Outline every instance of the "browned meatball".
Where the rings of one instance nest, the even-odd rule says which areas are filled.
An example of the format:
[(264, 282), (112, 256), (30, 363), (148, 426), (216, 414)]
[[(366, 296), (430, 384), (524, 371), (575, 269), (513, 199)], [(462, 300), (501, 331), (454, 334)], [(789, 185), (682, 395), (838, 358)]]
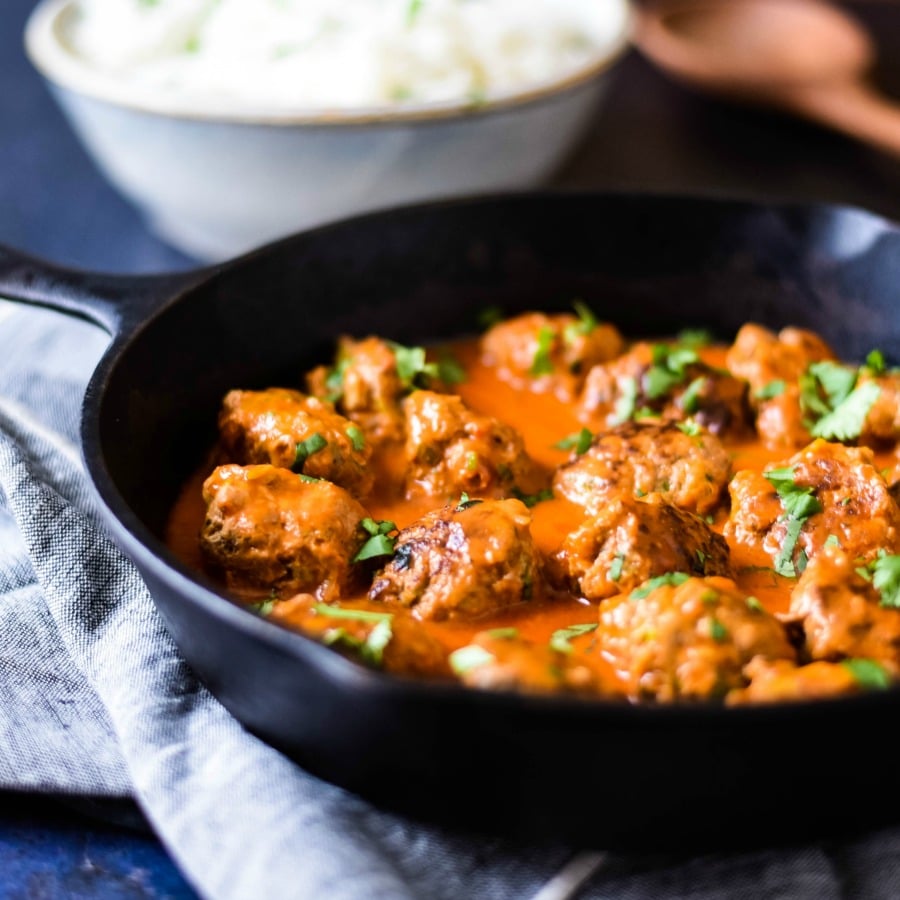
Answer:
[(660, 493), (666, 501), (683, 509), (701, 514), (708, 513), (719, 504), (730, 475), (730, 460), (720, 441), (709, 433), (688, 434), (675, 423), (653, 424), (627, 423), (595, 438), (589, 449), (582, 455), (573, 454), (573, 459), (557, 470), (553, 486), (556, 493), (592, 511), (598, 510), (620, 497), (642, 496), (651, 493)]
[(367, 511), (342, 488), (328, 481), (310, 481), (286, 469), (265, 465), (246, 466), (226, 465), (217, 468), (204, 483), (203, 494), (208, 509), (200, 538), (202, 550), (209, 561), (222, 569), (230, 587), (252, 586), (280, 591), (309, 592), (322, 600), (339, 597), (355, 580), (351, 561), (367, 537), (360, 524)]
[(579, 416), (594, 428), (606, 429), (636, 417), (658, 416), (664, 419), (681, 420), (691, 417), (711, 433), (741, 435), (749, 431), (752, 415), (748, 401), (746, 383), (702, 362), (694, 350), (675, 345), (638, 343), (626, 354), (611, 362), (593, 367), (588, 374), (579, 404)]
[(616, 328), (609, 324), (596, 322), (589, 317), (578, 318), (570, 314), (549, 315), (534, 312), (521, 315), (494, 326), (482, 338), (483, 361), (488, 365), (495, 366), (499, 377), (517, 388), (529, 388), (536, 391), (552, 391), (564, 401), (572, 400), (580, 389), (588, 370), (594, 365), (613, 358), (622, 352), (624, 345), (622, 337)]
[(767, 446), (774, 448), (792, 448), (805, 445), (811, 438), (800, 399), (801, 394), (799, 381), (812, 363), (835, 359), (832, 350), (815, 333), (795, 328), (785, 328), (778, 335), (758, 325), (748, 324), (740, 330), (725, 362), (732, 373), (750, 383), (752, 399), (756, 405), (757, 417), (756, 427), (760, 437)]
[(550, 559), (548, 573), (553, 582), (590, 600), (598, 600), (631, 590), (652, 577), (669, 572), (683, 572), (704, 575), (731, 575), (728, 546), (723, 538), (711, 530), (703, 520), (664, 501), (659, 494), (651, 494), (645, 500), (621, 496), (600, 509), (564, 540), (560, 548)]
[(461, 681), (468, 686), (482, 689), (550, 693), (583, 693), (593, 694), (608, 693), (615, 689), (611, 673), (600, 657), (576, 651), (563, 652), (545, 644), (539, 644), (520, 638), (514, 628), (480, 632), (476, 634), (471, 644), (456, 651), (450, 657), (451, 664)]
[(772, 660), (756, 657), (744, 668), (744, 675), (751, 680), (747, 687), (731, 691), (725, 701), (731, 705), (811, 700), (858, 693), (863, 690), (863, 686), (854, 674), (852, 669), (844, 665), (825, 662), (815, 662), (801, 666), (787, 660)]
[(427, 495), (446, 501), (458, 498), (462, 492), (486, 498), (500, 498), (535, 494), (548, 486), (549, 478), (526, 454), (522, 438), (515, 429), (496, 419), (474, 413), (457, 396), (420, 390), (413, 393), (402, 404), (406, 422), (407, 439), (405, 447), (408, 496)]
[(232, 390), (225, 396), (219, 418), (221, 445), (230, 462), (243, 465), (268, 463), (334, 482), (357, 496), (365, 496), (372, 488), (373, 476), (368, 466), (371, 451), (357, 425), (335, 412), (330, 404), (290, 389), (273, 388), (261, 391)]
[(833, 351), (821, 338), (812, 332), (796, 328), (786, 328), (777, 334), (761, 326), (752, 323), (742, 326), (726, 358), (726, 365), (734, 375), (749, 382), (754, 396), (767, 392), (766, 388), (776, 382), (796, 382), (814, 362), (835, 359)]
[(822, 660), (862, 657), (878, 660), (895, 674), (900, 674), (900, 608), (888, 605), (873, 581), (868, 569), (838, 547), (828, 546), (811, 561), (795, 587), (791, 597), (790, 616), (802, 623), (807, 651), (812, 659)]
[(425, 348), (404, 346), (372, 336), (358, 341), (345, 336), (340, 339), (335, 364), (331, 367), (319, 367), (308, 374), (307, 379), (310, 392), (335, 404), (338, 410), (359, 425), (373, 443), (402, 440), (405, 436), (404, 420), (399, 401), (414, 390), (422, 388), (437, 391), (445, 390), (447, 386), (441, 376), (449, 378), (438, 363), (426, 361)]
[(467, 502), (432, 512), (399, 534), (393, 559), (376, 577), (369, 596), (374, 600), (409, 608), (417, 618), (438, 620), (454, 618), (470, 620), (530, 600), (539, 593), (541, 586), (540, 562), (530, 532), (530, 512), (517, 500)]
[(897, 442), (900, 437), (900, 372), (893, 370), (880, 375), (869, 374), (864, 369), (859, 378), (858, 385), (872, 381), (880, 388), (878, 395), (867, 413), (860, 438), (861, 442), (874, 445)]
[(445, 648), (418, 623), (402, 610), (394, 613), (375, 612), (371, 610), (335, 607), (319, 602), (309, 594), (300, 594), (287, 600), (276, 603), (268, 617), (273, 620), (301, 630), (310, 636), (366, 664), (396, 674), (446, 677), (451, 674)]
[(771, 481), (773, 469), (768, 469), (770, 480), (762, 474), (747, 470), (737, 473), (730, 485), (732, 509), (725, 533), (736, 542), (765, 551), (783, 569), (815, 557), (832, 535), (850, 557), (867, 556), (882, 548), (892, 552), (897, 543), (900, 512), (884, 478), (875, 467), (873, 453), (867, 448), (851, 448), (817, 439), (787, 461), (774, 468), (776, 474), (783, 472), (798, 490), (809, 489), (818, 511), (801, 518), (797, 537), (792, 548), (790, 534), (799, 527), (786, 513), (784, 502)]
[(596, 636), (600, 649), (617, 670), (628, 694), (633, 700), (650, 699), (665, 702), (723, 697), (730, 690), (744, 686), (743, 668), (754, 657), (791, 660), (796, 658), (783, 626), (757, 603), (748, 600), (731, 580), (719, 577), (693, 578), (679, 575), (654, 579), (632, 593), (605, 601), (600, 608), (600, 624)]

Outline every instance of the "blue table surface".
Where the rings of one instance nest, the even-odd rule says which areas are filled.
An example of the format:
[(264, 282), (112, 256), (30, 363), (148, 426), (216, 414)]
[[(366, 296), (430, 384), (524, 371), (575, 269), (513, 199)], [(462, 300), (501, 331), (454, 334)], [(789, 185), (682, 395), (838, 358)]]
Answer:
[[(830, 200), (859, 204), (900, 220), (900, 165), (841, 137), (771, 113), (737, 108), (690, 94), (670, 84), (634, 54), (620, 68), (606, 109), (583, 147), (557, 179), (561, 185), (641, 190), (698, 191), (757, 197)], [(0, 31), (0, 242), (67, 265), (108, 271), (145, 272), (187, 268), (193, 262), (150, 235), (137, 213), (104, 182), (70, 131), (22, 52), (21, 33), (35, 0), (4, 0)], [(26, 897), (54, 898), (191, 897), (192, 892), (149, 830), (132, 827), (142, 821), (132, 807), (87, 806), (66, 801), (0, 793), (0, 899)], [(900, 97), (900, 6), (874, 2), (854, 4), (876, 33), (883, 60), (876, 74), (881, 82)]]

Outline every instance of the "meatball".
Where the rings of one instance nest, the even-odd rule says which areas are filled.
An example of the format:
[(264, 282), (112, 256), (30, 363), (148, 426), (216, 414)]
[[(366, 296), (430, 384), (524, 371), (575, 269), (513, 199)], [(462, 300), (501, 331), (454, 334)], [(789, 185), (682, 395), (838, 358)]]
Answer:
[(374, 444), (403, 440), (405, 435), (403, 414), (400, 405), (401, 399), (416, 389), (424, 388), (435, 391), (444, 391), (452, 373), (454, 380), (460, 376), (438, 363), (426, 361), (426, 350), (421, 347), (407, 347), (372, 336), (358, 341), (345, 336), (339, 340), (336, 362), (333, 367), (319, 367), (308, 374), (307, 381), (310, 392), (335, 404), (339, 411), (358, 424)]
[(564, 652), (545, 644), (539, 644), (521, 639), (514, 628), (501, 628), (476, 634), (471, 644), (451, 654), (450, 661), (460, 680), (468, 686), (483, 689), (527, 692), (599, 694), (608, 692), (612, 681), (611, 673), (598, 656), (574, 651)]
[(318, 602), (310, 594), (301, 594), (275, 604), (268, 618), (302, 631), (319, 642), (333, 647), (366, 664), (396, 674), (436, 677), (447, 677), (451, 675), (445, 647), (405, 612), (388, 613), (331, 606)]
[(609, 363), (595, 366), (588, 374), (579, 404), (579, 416), (592, 427), (603, 429), (627, 421), (639, 413), (644, 417), (657, 416), (667, 419), (680, 420), (690, 417), (712, 433), (739, 436), (749, 431), (752, 419), (746, 383), (721, 370), (704, 364), (693, 349), (663, 344), (637, 343), (628, 353)]
[(877, 446), (887, 443), (896, 443), (900, 435), (900, 372), (894, 370), (878, 375), (862, 371), (858, 381), (859, 385), (872, 381), (880, 388), (878, 395), (867, 413), (860, 438), (861, 442)]
[(728, 705), (811, 700), (858, 693), (864, 688), (851, 668), (838, 663), (816, 662), (800, 666), (788, 660), (770, 660), (758, 656), (745, 667), (744, 674), (751, 681), (747, 687), (731, 691), (725, 699)]
[(286, 469), (268, 465), (240, 466), (232, 464), (218, 467), (203, 484), (203, 496), (208, 508), (200, 537), (201, 548), (209, 561), (224, 571), (229, 586), (274, 589), (278, 591), (307, 592), (322, 600), (335, 599), (355, 583), (352, 561), (367, 537), (360, 524), (367, 511), (342, 488), (328, 481), (311, 481)]
[(365, 496), (371, 489), (374, 478), (368, 466), (371, 451), (357, 425), (335, 412), (331, 404), (293, 390), (273, 388), (261, 391), (232, 390), (225, 396), (219, 418), (220, 441), (229, 461), (243, 465), (268, 463), (334, 482), (357, 496)]
[(419, 390), (402, 401), (407, 435), (405, 449), (408, 496), (427, 495), (446, 501), (457, 498), (463, 493), (489, 498), (536, 494), (547, 487), (550, 478), (526, 455), (522, 438), (515, 429), (496, 419), (474, 413), (456, 396)]
[(571, 460), (556, 471), (553, 486), (556, 493), (592, 511), (599, 510), (621, 496), (632, 497), (657, 492), (668, 502), (683, 509), (701, 514), (708, 513), (719, 504), (730, 475), (730, 460), (720, 441), (710, 433), (689, 434), (672, 422), (660, 424), (627, 423), (596, 437), (587, 451), (581, 455), (574, 454)]
[[(893, 553), (900, 525), (900, 510), (890, 493), (885, 479), (875, 467), (873, 453), (867, 448), (851, 448), (819, 439), (783, 463), (764, 474), (746, 470), (737, 473), (730, 485), (732, 509), (725, 531), (726, 536), (737, 542), (769, 554), (785, 574), (815, 556), (832, 536), (851, 558), (870, 555), (882, 547)], [(782, 484), (782, 490), (807, 491), (814, 499), (811, 514), (798, 519), (789, 515), (775, 484)]]
[(393, 558), (376, 577), (369, 594), (370, 599), (411, 609), (416, 617), (423, 620), (474, 619), (532, 599), (541, 590), (541, 565), (530, 531), (530, 513), (518, 499), (497, 501), (470, 501), (430, 513), (399, 534)]
[(673, 571), (709, 575), (731, 576), (727, 543), (701, 519), (668, 503), (659, 494), (651, 494), (645, 499), (622, 496), (603, 507), (567, 537), (548, 563), (548, 574), (553, 582), (590, 600), (598, 600), (631, 590), (652, 577)]
[[(806, 649), (812, 659), (823, 660), (862, 657), (878, 660), (895, 675), (900, 674), (900, 608), (891, 605), (893, 598), (884, 599), (868, 569), (842, 550), (828, 545), (811, 561), (796, 585), (791, 597), (790, 616), (802, 623)], [(887, 560), (888, 566), (900, 559), (892, 557)], [(881, 565), (877, 560), (873, 566), (877, 568)]]
[(795, 328), (785, 328), (778, 335), (758, 325), (748, 324), (741, 328), (726, 358), (726, 365), (733, 374), (748, 381), (751, 388), (751, 396), (756, 406), (758, 434), (767, 446), (774, 448), (792, 448), (802, 446), (810, 440), (811, 436), (805, 421), (799, 382), (812, 363), (835, 359), (832, 350), (815, 333)]
[(812, 332), (796, 328), (786, 328), (777, 334), (761, 326), (752, 323), (742, 326), (726, 358), (727, 368), (736, 376), (749, 382), (753, 395), (758, 396), (765, 393), (767, 387), (777, 382), (797, 382), (812, 363), (835, 359), (833, 351), (821, 338)]
[(719, 577), (695, 578), (677, 574), (654, 579), (632, 593), (605, 601), (600, 608), (600, 624), (595, 634), (601, 651), (616, 668), (629, 696), (634, 700), (649, 699), (666, 702), (724, 697), (730, 690), (745, 686), (743, 667), (755, 657), (794, 660), (795, 654), (783, 626), (757, 603), (747, 599), (731, 580)]
[(616, 357), (624, 348), (624, 341), (616, 328), (608, 324), (595, 322), (586, 307), (580, 319), (571, 314), (547, 315), (540, 313), (527, 313), (497, 324), (483, 336), (481, 344), (484, 364), (496, 367), (498, 376), (515, 387), (540, 391), (552, 391), (564, 401), (572, 400), (581, 388), (587, 371), (594, 365)]

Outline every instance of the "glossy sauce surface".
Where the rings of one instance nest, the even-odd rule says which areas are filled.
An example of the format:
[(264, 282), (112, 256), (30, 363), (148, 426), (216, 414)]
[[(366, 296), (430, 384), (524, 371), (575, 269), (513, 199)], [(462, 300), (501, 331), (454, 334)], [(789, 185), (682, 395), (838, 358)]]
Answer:
[[(468, 406), (479, 412), (502, 420), (520, 431), (530, 456), (550, 471), (568, 460), (570, 453), (554, 446), (564, 437), (581, 429), (573, 404), (564, 404), (552, 394), (521, 390), (497, 378), (496, 370), (482, 363), (477, 340), (454, 343), (451, 350), (466, 371), (466, 381), (454, 388)], [(556, 629), (597, 621), (596, 605), (572, 596), (555, 596), (552, 601), (534, 601), (475, 622), (427, 621), (422, 625), (450, 650), (469, 644), (474, 634), (485, 629), (514, 626), (526, 640), (547, 641)], [(198, 539), (205, 512), (200, 488), (215, 464), (208, 459), (184, 487), (167, 526), (166, 542), (176, 555), (190, 568), (203, 569)], [(765, 553), (755, 554), (745, 546), (729, 543), (738, 587), (757, 597), (771, 613), (786, 612), (794, 582), (773, 572), (771, 560)], [(532, 510), (532, 533), (541, 554), (548, 555), (557, 549), (565, 536), (579, 526), (585, 511), (565, 499), (557, 498), (537, 503)], [(419, 499), (412, 501), (384, 494), (377, 489), (364, 505), (374, 519), (394, 521), (401, 530), (435, 507), (433, 500)], [(760, 441), (726, 442), (735, 471), (746, 469), (760, 470), (785, 456), (785, 452), (769, 450)], [(371, 464), (376, 468), (376, 485), (401, 483), (404, 464), (401, 448), (391, 446), (376, 454)], [(708, 347), (699, 352), (703, 360), (712, 366), (724, 366), (726, 347)], [(378, 608), (363, 595), (343, 597), (344, 604), (359, 609)], [(289, 608), (280, 611), (277, 605), (270, 618), (289, 626), (294, 624)], [(721, 533), (728, 514), (727, 503), (717, 514), (712, 528)], [(886, 456), (879, 464), (887, 465), (894, 461)], [(247, 595), (248, 600), (264, 599)]]

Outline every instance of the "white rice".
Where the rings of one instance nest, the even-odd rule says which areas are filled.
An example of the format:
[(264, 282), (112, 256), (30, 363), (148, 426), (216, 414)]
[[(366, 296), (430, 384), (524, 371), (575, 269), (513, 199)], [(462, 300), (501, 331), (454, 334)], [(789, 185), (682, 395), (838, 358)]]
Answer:
[(183, 98), (230, 100), (276, 106), (344, 109), (395, 104), (476, 101), (559, 77), (590, 62), (619, 40), (627, 13), (625, 0), (81, 0), (67, 40), (74, 52), (94, 68), (146, 91), (176, 93)]

